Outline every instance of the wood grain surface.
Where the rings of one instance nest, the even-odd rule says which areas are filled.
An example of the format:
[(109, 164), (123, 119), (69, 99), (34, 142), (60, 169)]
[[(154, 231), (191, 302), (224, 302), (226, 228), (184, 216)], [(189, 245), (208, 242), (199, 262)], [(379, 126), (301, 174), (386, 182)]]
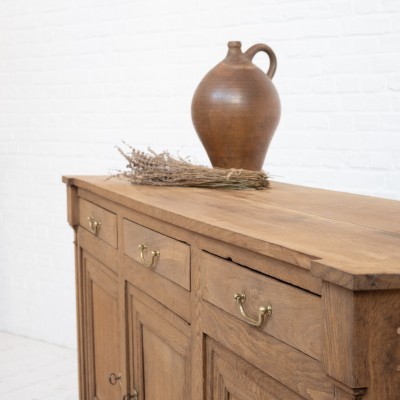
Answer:
[(303, 400), (305, 399), (262, 372), (208, 336), (206, 338), (206, 400), (226, 400), (228, 394), (230, 400), (279, 400), (283, 399), (288, 400)]
[(397, 331), (400, 325), (400, 290), (354, 292), (330, 283), (324, 283), (322, 296), (323, 302), (324, 327), (323, 340), (323, 363), (325, 371), (332, 377), (351, 388), (367, 388), (365, 400), (388, 399), (397, 399), (400, 393), (400, 375), (398, 368), (400, 361), (400, 339)]
[(322, 316), (321, 298), (305, 291), (264, 276), (251, 270), (208, 254), (204, 253), (201, 260), (202, 272), (203, 299), (213, 304), (241, 320), (245, 321), (240, 312), (238, 306), (234, 300), (234, 294), (239, 293), (245, 294), (246, 298), (244, 308), (249, 316), (256, 319), (258, 307), (270, 304), (272, 308), (272, 313), (259, 329), (315, 358), (320, 360), (321, 350)]
[(190, 291), (190, 246), (179, 241), (125, 219), (123, 223), (124, 233), (124, 252), (130, 257), (142, 264), (141, 255), (140, 244), (146, 245), (147, 249), (143, 251), (143, 256), (147, 264), (151, 262), (151, 251), (159, 251), (159, 256), (155, 257), (152, 266), (148, 268), (176, 283), (186, 289)]
[(400, 202), (300, 187), (273, 182), (269, 191), (229, 191), (189, 188), (142, 186), (135, 186), (126, 181), (101, 177), (64, 177), (65, 182), (107, 197), (111, 200), (140, 212), (195, 232), (311, 270), (316, 276), (351, 289), (360, 290), (376, 290), (384, 288), (400, 288), (400, 234), (399, 230), (400, 214)]
[(322, 370), (320, 363), (298, 350), (231, 316), (206, 302), (204, 302), (202, 315), (204, 332), (215, 340), (265, 373), (308, 400), (333, 400), (333, 385)]
[[(399, 202), (274, 183), (269, 191), (232, 191), (134, 186), (120, 180), (106, 180), (102, 177), (67, 177), (68, 220), (75, 232), (80, 400), (133, 398), (135, 394), (146, 400), (301, 400), (400, 400), (400, 263)], [(233, 295), (238, 292), (245, 294), (244, 310), (251, 317), (256, 318), (258, 306), (272, 305), (272, 315), (259, 327), (253, 327), (241, 314)], [(165, 256), (151, 267), (143, 265), (137, 245), (144, 241)], [(87, 213), (101, 219), (104, 229), (97, 233), (87, 228)], [(107, 380), (112, 372), (121, 377), (115, 386)]]
[[(79, 201), (79, 224), (84, 228), (113, 247), (117, 248), (117, 215), (84, 199), (80, 198)], [(88, 218), (93, 218), (97, 222), (101, 224), (97, 232), (94, 231), (91, 227)]]
[(189, 325), (177, 317), (169, 310), (156, 302), (144, 293), (128, 285), (128, 308), (130, 315), (131, 325), (129, 330), (130, 334), (130, 354), (133, 361), (133, 385), (141, 398), (148, 400), (186, 400), (191, 398), (191, 387), (190, 380), (191, 376), (190, 355), (190, 338), (191, 334)]

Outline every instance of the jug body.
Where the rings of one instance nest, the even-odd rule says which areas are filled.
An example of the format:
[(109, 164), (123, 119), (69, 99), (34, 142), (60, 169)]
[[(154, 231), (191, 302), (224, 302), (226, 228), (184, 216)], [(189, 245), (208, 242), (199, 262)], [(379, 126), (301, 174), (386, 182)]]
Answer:
[[(248, 170), (261, 170), (270, 143), (280, 119), (280, 102), (278, 94), (271, 80), (276, 70), (276, 58), (274, 53), (267, 45), (259, 44), (250, 47), (246, 52), (242, 54), (240, 42), (228, 42), (228, 53), (226, 58), (207, 73), (196, 89), (192, 102), (192, 120), (196, 131), (214, 167), (247, 169)], [(264, 72), (252, 63), (253, 56), (260, 51), (266, 52), (270, 58), (270, 66), (268, 72)]]

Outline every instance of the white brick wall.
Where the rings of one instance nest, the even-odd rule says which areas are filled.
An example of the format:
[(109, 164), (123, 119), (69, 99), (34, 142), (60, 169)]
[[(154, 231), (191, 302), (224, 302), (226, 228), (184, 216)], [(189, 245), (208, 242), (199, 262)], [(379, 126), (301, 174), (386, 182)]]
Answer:
[[(400, 199), (400, 0), (104, 0), (0, 0), (0, 328), (68, 346), (75, 347), (75, 318), (72, 233), (66, 222), (65, 188), (60, 181), (61, 174), (104, 174), (125, 164), (114, 148), (123, 140), (140, 148), (165, 149), (192, 157), (194, 162), (207, 163), (207, 158), (193, 130), (190, 115), (191, 98), (197, 84), (207, 71), (224, 57), (228, 40), (242, 40), (244, 50), (256, 42), (268, 43), (278, 55), (278, 69), (274, 81), (282, 100), (282, 119), (267, 157), (265, 169), (279, 180), (346, 191)], [(266, 56), (260, 55), (255, 60), (263, 69), (267, 68)]]

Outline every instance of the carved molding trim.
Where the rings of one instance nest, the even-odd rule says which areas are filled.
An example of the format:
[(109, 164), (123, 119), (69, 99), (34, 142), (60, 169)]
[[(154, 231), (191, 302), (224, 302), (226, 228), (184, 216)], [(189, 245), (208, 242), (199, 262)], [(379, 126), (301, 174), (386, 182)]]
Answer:
[(332, 379), (334, 387), (334, 400), (363, 400), (363, 399), (367, 392), (367, 388), (350, 388), (337, 381), (333, 379)]

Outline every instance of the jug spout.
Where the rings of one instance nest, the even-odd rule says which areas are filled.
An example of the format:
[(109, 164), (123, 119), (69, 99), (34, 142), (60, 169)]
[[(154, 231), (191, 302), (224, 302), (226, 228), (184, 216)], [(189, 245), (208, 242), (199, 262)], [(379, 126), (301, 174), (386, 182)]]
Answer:
[(228, 44), (228, 48), (241, 48), (241, 44), (242, 45), (240, 41), (229, 41)]
[(238, 57), (243, 56), (242, 50), (241, 49), (241, 45), (242, 45), (240, 41), (231, 41), (229, 42), (228, 43), (228, 52), (225, 61)]

